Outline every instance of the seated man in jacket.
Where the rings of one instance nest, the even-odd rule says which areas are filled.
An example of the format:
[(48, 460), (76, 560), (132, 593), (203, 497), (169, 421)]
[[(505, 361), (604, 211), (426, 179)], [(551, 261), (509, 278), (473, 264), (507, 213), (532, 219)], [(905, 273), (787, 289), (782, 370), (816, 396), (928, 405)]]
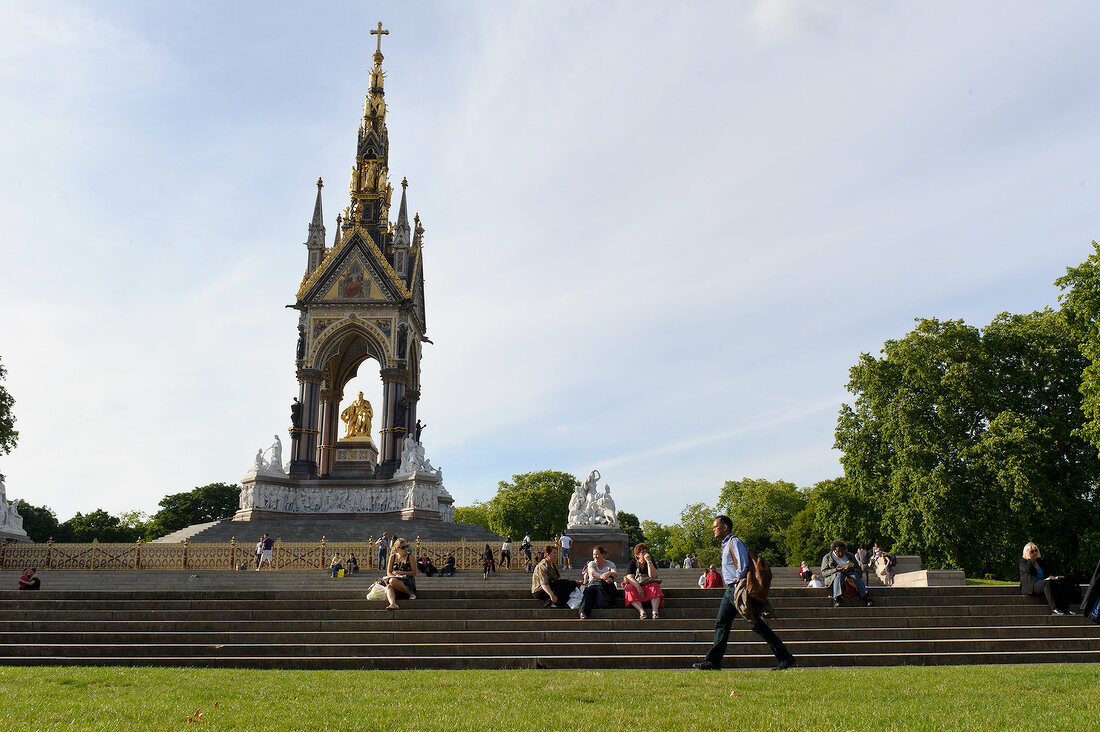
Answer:
[(820, 570), (820, 577), (825, 586), (832, 585), (833, 607), (840, 607), (840, 599), (843, 593), (845, 579), (850, 578), (854, 581), (859, 597), (864, 600), (866, 606), (870, 607), (874, 604), (868, 595), (866, 587), (861, 577), (861, 567), (856, 557), (847, 551), (846, 544), (838, 539), (831, 544), (830, 551), (822, 559)]

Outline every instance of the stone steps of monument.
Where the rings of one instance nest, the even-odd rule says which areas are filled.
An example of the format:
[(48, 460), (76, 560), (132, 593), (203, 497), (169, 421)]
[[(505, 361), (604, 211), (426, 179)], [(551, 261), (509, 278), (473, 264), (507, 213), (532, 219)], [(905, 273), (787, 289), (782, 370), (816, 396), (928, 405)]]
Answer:
[[(320, 542), (324, 537), (328, 542), (365, 543), (369, 537), (378, 538), (384, 533), (405, 537), (413, 541), (419, 536), (424, 541), (460, 541), (465, 538), (471, 545), (488, 543), (497, 551), (503, 538), (488, 530), (474, 525), (417, 519), (405, 521), (393, 519), (339, 519), (309, 518), (305, 519), (263, 519), (244, 522), (228, 520), (220, 521), (191, 535), (188, 539), (194, 543), (227, 543), (234, 538), (239, 543), (254, 544), (265, 532), (282, 542)], [(162, 537), (157, 543), (165, 543)]]
[[(456, 611), (507, 614), (538, 612), (542, 610), (530, 597), (480, 598), (475, 599), (433, 598), (432, 594), (422, 592), (417, 599), (405, 601), (405, 610), (419, 613)], [(258, 600), (209, 598), (130, 600), (126, 602), (126, 611), (169, 613), (195, 610), (232, 613), (257, 611)], [(874, 608), (863, 608), (861, 603), (851, 607), (882, 614), (898, 610), (908, 613), (916, 608), (933, 607), (942, 610), (955, 605), (965, 609), (974, 608), (975, 596), (908, 597), (878, 596)], [(367, 601), (361, 594), (359, 598), (280, 599), (278, 610), (284, 612), (303, 612), (334, 613), (381, 610), (381, 604)], [(51, 613), (71, 611), (72, 599), (43, 599), (30, 600), (18, 599), (5, 604), (9, 614), (29, 612)], [(805, 597), (774, 598), (778, 615), (832, 608), (832, 602), (827, 596), (817, 595)], [(705, 615), (714, 611), (719, 601), (717, 597), (707, 598), (682, 597), (669, 592), (665, 603), (674, 602), (674, 609), (687, 613), (697, 611)], [(997, 608), (1020, 612), (1044, 608), (1035, 603), (1018, 601), (1000, 604)], [(86, 600), (79, 612), (113, 609), (111, 600)], [(633, 613), (625, 607), (621, 601), (608, 612)]]
[[(382, 572), (366, 569), (347, 577), (333, 578), (328, 570), (231, 571), (227, 570), (115, 570), (99, 572), (76, 570), (43, 570), (39, 572), (44, 590), (93, 590), (110, 587), (122, 590), (168, 591), (185, 587), (196, 590), (228, 590), (295, 589), (326, 593), (352, 589), (364, 591)], [(531, 576), (521, 570), (506, 571), (492, 574), (488, 580), (483, 580), (479, 570), (461, 570), (453, 577), (417, 576), (418, 587), (446, 590), (459, 589), (529, 591)], [(698, 589), (696, 573), (692, 570), (666, 570), (662, 575), (662, 588), (667, 589)], [(773, 589), (807, 589), (791, 567), (789, 575), (777, 571)], [(19, 571), (0, 571), (0, 587), (17, 587)], [(882, 587), (881, 583), (870, 582), (869, 587)]]
[[(719, 594), (712, 590), (670, 590), (661, 619), (642, 621), (627, 607), (596, 610), (593, 618), (582, 622), (573, 611), (544, 608), (522, 590), (483, 590), (476, 586), (423, 591), (395, 612), (364, 600), (360, 592), (273, 589), (193, 592), (187, 587), (165, 592), (108, 590), (20, 592), (0, 591), (0, 615), (5, 621), (0, 637), (0, 662), (12, 664), (119, 664), (286, 668), (683, 668), (699, 658), (708, 648)], [(780, 617), (771, 624), (806, 666), (1089, 661), (1100, 659), (1100, 628), (1078, 617), (1051, 617), (1042, 603), (1020, 596), (1015, 587), (962, 587), (954, 588), (878, 588), (871, 593), (878, 605), (833, 608), (827, 598), (803, 589), (778, 589), (772, 598)], [(765, 647), (739, 622), (730, 637), (730, 667), (771, 666)]]
[[(375, 658), (398, 656), (443, 657), (574, 655), (608, 656), (677, 655), (691, 650), (702, 657), (710, 646), (709, 640), (702, 639), (690, 644), (649, 639), (641, 643), (616, 643), (590, 639), (582, 642), (560, 641), (553, 646), (554, 654), (547, 654), (547, 643), (483, 641), (476, 643), (462, 643), (443, 640), (420, 644), (397, 640), (360, 644), (332, 639), (319, 643), (182, 643), (146, 642), (99, 644), (86, 642), (55, 644), (39, 642), (6, 644), (2, 651), (8, 656), (69, 657), (73, 658), (111, 656), (155, 657), (160, 656), (336, 657)], [(1063, 637), (1059, 638), (902, 639), (866, 640), (855, 638), (802, 641), (783, 639), (795, 656), (805, 653), (820, 653), (829, 655), (874, 653), (896, 655), (915, 655), (937, 653), (1062, 652), (1100, 652), (1100, 638)], [(731, 635), (728, 653), (735, 656), (751, 654), (758, 650), (759, 639), (747, 632)]]
[[(370, 670), (405, 670), (410, 669), (443, 670), (556, 669), (633, 669), (682, 670), (701, 659), (701, 653), (693, 653), (597, 656), (586, 653), (575, 655), (546, 655), (537, 653), (523, 656), (404, 656), (382, 657), (342, 656), (143, 656), (0, 656), (0, 665), (67, 666), (136, 666), (327, 670), (363, 669)], [(800, 653), (797, 665), (802, 668), (825, 667), (845, 667), (1019, 664), (1096, 663), (1096, 650), (972, 651), (949, 650), (925, 653), (876, 653), (861, 649), (861, 653)], [(725, 659), (725, 669), (764, 669), (774, 667), (775, 657), (758, 652), (762, 644), (754, 643), (751, 651), (739, 654), (731, 647)]]
[[(626, 630), (619, 623), (605, 622), (601, 627), (592, 622), (578, 625), (572, 629), (534, 630), (528, 627), (505, 630), (471, 630), (409, 631), (405, 629), (373, 630), (355, 626), (299, 631), (284, 629), (278, 631), (225, 629), (218, 631), (199, 626), (192, 630), (164, 630), (149, 627), (137, 631), (113, 627), (109, 630), (70, 629), (65, 631), (34, 629), (34, 643), (47, 645), (168, 644), (239, 644), (304, 645), (433, 644), (437, 643), (475, 645), (498, 643), (556, 644), (592, 642), (592, 632), (598, 632), (600, 642), (634, 644), (650, 642), (673, 643), (709, 643), (714, 630), (695, 623), (685, 629), (651, 627)], [(897, 627), (853, 628), (846, 626), (783, 629), (784, 642), (894, 642), (903, 630), (906, 640), (995, 640), (1080, 639), (1082, 633), (1076, 623), (1056, 626)], [(0, 642), (4, 645), (30, 645), (24, 630), (0, 631)], [(735, 628), (731, 637), (753, 638), (750, 631)], [(1100, 643), (1100, 632), (1089, 639)]]

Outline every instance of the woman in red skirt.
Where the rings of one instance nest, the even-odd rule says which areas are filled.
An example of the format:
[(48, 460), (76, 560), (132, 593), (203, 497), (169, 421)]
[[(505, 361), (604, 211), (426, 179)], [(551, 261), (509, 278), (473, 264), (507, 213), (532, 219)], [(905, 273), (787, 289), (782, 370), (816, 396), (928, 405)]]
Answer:
[(650, 603), (653, 620), (659, 618), (659, 607), (664, 606), (664, 595), (661, 589), (657, 566), (651, 556), (645, 543), (640, 543), (634, 547), (633, 557), (628, 568), (628, 572), (623, 583), (626, 606), (632, 606), (638, 610), (640, 619), (647, 619), (644, 603)]

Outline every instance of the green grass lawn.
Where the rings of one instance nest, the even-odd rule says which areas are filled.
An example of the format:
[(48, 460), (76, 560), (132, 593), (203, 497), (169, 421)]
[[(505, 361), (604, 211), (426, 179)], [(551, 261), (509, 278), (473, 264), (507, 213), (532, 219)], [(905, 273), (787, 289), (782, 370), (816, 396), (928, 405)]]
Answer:
[[(654, 730), (722, 729), (859, 730), (961, 729), (1086, 730), (1100, 726), (1100, 665), (913, 667), (854, 669), (795, 669), (779, 673), (764, 671), (280, 671), (232, 669), (0, 667), (0, 730), (164, 730), (183, 729), (292, 731), (297, 730), (578, 730), (588, 728)], [(203, 712), (198, 722), (187, 722), (200, 708)]]
[(968, 585), (1019, 585), (1020, 582), (989, 579), (967, 577), (964, 582)]

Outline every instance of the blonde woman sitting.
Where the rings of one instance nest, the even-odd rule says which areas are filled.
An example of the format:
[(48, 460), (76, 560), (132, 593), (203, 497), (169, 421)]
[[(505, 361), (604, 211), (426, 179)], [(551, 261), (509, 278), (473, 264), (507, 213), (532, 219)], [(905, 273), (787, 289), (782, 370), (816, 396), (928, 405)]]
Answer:
[(389, 602), (387, 609), (399, 609), (396, 600), (398, 596), (415, 599), (415, 577), (417, 573), (416, 563), (411, 560), (408, 542), (404, 539), (395, 539), (392, 546), (386, 569), (386, 595)]
[(651, 556), (645, 543), (640, 543), (635, 546), (632, 559), (628, 567), (628, 572), (623, 582), (624, 596), (626, 605), (634, 607), (639, 613), (639, 619), (647, 619), (644, 603), (650, 603), (653, 620), (659, 618), (658, 608), (664, 605), (664, 595), (661, 589), (657, 567)]

